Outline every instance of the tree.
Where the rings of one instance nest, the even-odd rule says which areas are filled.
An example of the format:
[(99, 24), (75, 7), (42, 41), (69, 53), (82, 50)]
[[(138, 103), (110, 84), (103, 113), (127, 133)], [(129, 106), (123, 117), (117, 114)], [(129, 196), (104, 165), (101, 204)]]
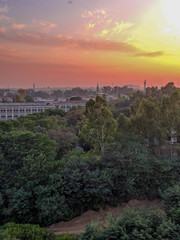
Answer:
[(162, 193), (163, 205), (167, 214), (177, 223), (180, 224), (180, 186), (179, 184), (168, 188), (165, 192)]
[(55, 240), (55, 236), (54, 233), (51, 233), (49, 232), (45, 229), (41, 228), (37, 225), (23, 224), (17, 224), (10, 222), (0, 227), (0, 239), (5, 240), (45, 240)]
[(26, 97), (24, 98), (27, 104), (28, 103), (34, 102), (33, 98), (31, 96), (27, 95), (28, 96), (24, 96)]
[(74, 127), (78, 122), (82, 121), (83, 117), (84, 109), (82, 108), (77, 109), (73, 110), (73, 109), (67, 112), (66, 117), (67, 121), (69, 126), (73, 125)]
[(105, 146), (109, 143), (112, 143), (114, 136), (116, 128), (116, 123), (108, 107), (106, 100), (102, 98), (98, 95), (95, 100), (91, 99), (86, 103), (86, 108), (84, 113), (85, 117), (85, 123), (80, 134), (80, 137), (86, 139), (87, 143), (88, 141), (94, 149), (95, 153), (100, 151), (103, 155)]
[(57, 130), (50, 130), (48, 133), (50, 139), (55, 140), (57, 145), (57, 154), (56, 158), (59, 159), (65, 154), (66, 154), (77, 146), (77, 138), (75, 134), (72, 131), (68, 130), (63, 130), (59, 129)]
[(74, 107), (68, 111), (66, 115), (66, 120), (67, 118), (68, 125), (72, 130), (73, 131), (78, 135), (82, 127), (84, 108), (82, 107), (80, 107), (76, 109), (74, 109)]
[(82, 100), (82, 98), (78, 96), (73, 96), (75, 97), (71, 97), (70, 100), (71, 101), (78, 101)]
[(112, 89), (110, 86), (105, 86), (102, 88), (102, 92), (105, 93), (110, 94)]
[(52, 94), (52, 96), (56, 98), (56, 99), (60, 97), (63, 97), (63, 92), (62, 91), (58, 89), (59, 90), (54, 90)]
[(121, 113), (118, 118), (117, 121), (118, 126), (117, 127), (117, 132), (123, 135), (125, 135), (129, 133), (130, 133), (131, 129), (131, 122), (130, 118), (126, 117), (123, 113)]
[(136, 100), (135, 105), (134, 103), (131, 107), (132, 116), (131, 119), (132, 123), (132, 127), (135, 131), (137, 133), (142, 136), (146, 143), (151, 147), (162, 144), (162, 143), (165, 139), (164, 129), (163, 128), (160, 122), (160, 111), (157, 99), (155, 98), (151, 98), (151, 97), (148, 99), (144, 99), (140, 102)]
[(117, 219), (111, 218), (113, 220), (108, 224), (106, 226), (98, 228), (94, 226), (101, 226), (99, 225), (92, 224), (86, 227), (86, 232), (81, 234), (80, 240), (87, 240), (91, 239), (96, 240), (117, 240), (121, 239), (132, 240), (150, 240), (154, 239), (163, 240), (170, 240), (168, 239), (177, 240), (180, 238), (180, 233), (179, 226), (174, 224), (171, 220), (167, 219), (167, 217), (162, 211), (158, 210), (149, 210), (147, 211), (143, 210), (135, 211), (131, 209), (126, 209)]
[(53, 160), (54, 159), (56, 154), (55, 147), (55, 142), (49, 139), (50, 138), (46, 135), (38, 133), (34, 133), (26, 131), (22, 132), (23, 131), (14, 131), (10, 132), (7, 132), (0, 136), (0, 154), (2, 154), (0, 160), (0, 168), (3, 172), (0, 176), (0, 189), (5, 188), (8, 186), (12, 186), (14, 183), (14, 176), (16, 175), (16, 171), (21, 168), (23, 163), (23, 159), (29, 155), (33, 155), (34, 157), (38, 157), (41, 153), (45, 155), (49, 161)]
[(25, 89), (18, 89), (17, 94), (15, 94), (14, 101), (15, 102), (25, 102), (24, 98), (26, 91)]
[(26, 90), (21, 88), (22, 89), (18, 89), (18, 94), (23, 97), (24, 97), (24, 96), (26, 92)]
[(162, 94), (168, 94), (169, 95), (177, 88), (175, 87), (173, 82), (171, 82), (167, 83), (164, 87), (161, 87), (161, 90)]

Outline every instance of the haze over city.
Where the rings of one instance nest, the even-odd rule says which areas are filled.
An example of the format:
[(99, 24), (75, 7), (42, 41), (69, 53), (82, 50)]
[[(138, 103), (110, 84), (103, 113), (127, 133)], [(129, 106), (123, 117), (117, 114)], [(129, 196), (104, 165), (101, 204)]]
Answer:
[(180, 4), (179, 0), (76, 0), (55, 0), (51, 1), (47, 0), (30, 1), (22, 0), (1, 0), (0, 5), (0, 88), (11, 87), (22, 87), (24, 88), (31, 87), (35, 82), (37, 87), (48, 86), (52, 87), (59, 86), (59, 87), (78, 86), (85, 87), (96, 86), (97, 82), (101, 85), (115, 85), (134, 84), (142, 86), (144, 79), (147, 79), (148, 85), (151, 86), (156, 85), (161, 86), (173, 81), (176, 86), (180, 86), (180, 69), (179, 65), (180, 61), (179, 51), (180, 47), (180, 17), (179, 12)]

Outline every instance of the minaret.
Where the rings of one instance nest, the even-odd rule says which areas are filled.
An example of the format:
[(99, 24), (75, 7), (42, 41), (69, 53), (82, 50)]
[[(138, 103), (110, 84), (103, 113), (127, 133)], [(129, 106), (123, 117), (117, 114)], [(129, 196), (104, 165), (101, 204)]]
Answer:
[(146, 80), (144, 80), (144, 93), (146, 93)]
[(35, 92), (35, 82), (33, 85), (33, 89)]
[(97, 89), (96, 90), (98, 94), (99, 92), (99, 84), (97, 82)]

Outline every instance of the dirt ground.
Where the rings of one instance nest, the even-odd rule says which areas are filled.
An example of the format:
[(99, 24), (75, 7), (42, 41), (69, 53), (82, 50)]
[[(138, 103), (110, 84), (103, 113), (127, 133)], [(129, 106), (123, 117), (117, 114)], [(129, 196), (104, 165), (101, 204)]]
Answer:
[(47, 230), (54, 232), (56, 234), (68, 233), (72, 234), (76, 234), (81, 232), (85, 230), (86, 226), (87, 225), (91, 223), (93, 221), (98, 220), (103, 223), (103, 222), (106, 218), (109, 212), (113, 216), (117, 216), (121, 214), (124, 209), (130, 207), (134, 209), (138, 209), (143, 207), (146, 208), (158, 209), (162, 209), (162, 205), (161, 205), (160, 201), (156, 200), (155, 201), (143, 200), (131, 200), (127, 203), (123, 203), (117, 207), (113, 208), (108, 207), (106, 210), (102, 210), (98, 212), (94, 211), (91, 210), (86, 212), (80, 216), (75, 218), (68, 222), (62, 221), (58, 223), (50, 225), (52, 226), (47, 227)]

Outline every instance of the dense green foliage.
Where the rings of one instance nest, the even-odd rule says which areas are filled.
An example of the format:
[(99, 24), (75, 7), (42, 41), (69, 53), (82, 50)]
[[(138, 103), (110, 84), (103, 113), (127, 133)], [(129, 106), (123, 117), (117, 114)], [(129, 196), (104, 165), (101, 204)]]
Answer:
[(102, 230), (102, 226), (101, 229), (98, 224), (92, 224), (87, 227), (85, 233), (82, 234), (80, 239), (83, 240), (120, 240), (118, 239), (127, 240), (155, 240), (153, 239), (160, 240), (176, 240), (180, 239), (180, 226), (175, 225), (174, 223), (169, 220), (163, 212), (159, 211), (150, 211), (146, 212), (142, 210), (136, 212), (130, 209), (128, 209), (123, 213), (121, 217), (111, 222), (106, 226)]
[[(72, 109), (67, 113), (60, 110), (48, 110), (47, 112), (19, 118), (15, 121), (0, 121), (0, 224), (2, 225), (8, 222), (38, 224), (45, 226), (63, 220), (69, 220), (89, 209), (100, 209), (107, 205), (115, 206), (120, 202), (134, 198), (163, 199), (165, 211), (171, 220), (167, 220), (165, 216), (160, 216), (161, 222), (156, 227), (155, 233), (160, 232), (160, 228), (166, 234), (166, 226), (168, 230), (164, 239), (168, 239), (169, 232), (177, 233), (175, 224), (180, 224), (180, 197), (179, 193), (180, 175), (180, 151), (179, 144), (170, 144), (170, 139), (174, 133), (178, 140), (180, 136), (180, 93), (171, 82), (159, 91), (155, 88), (147, 89), (146, 93), (140, 92), (130, 93), (126, 99), (121, 99), (109, 108), (106, 100), (98, 96), (95, 100), (88, 100), (85, 110), (81, 108), (77, 109)], [(149, 218), (141, 214), (137, 215), (130, 214), (148, 226)], [(123, 227), (119, 221), (111, 231), (116, 231), (116, 227), (123, 234)], [(142, 233), (142, 238), (137, 231), (136, 239), (152, 239), (144, 237), (146, 233)], [(124, 107), (128, 108), (128, 114), (124, 114)], [(96, 239), (103, 239), (99, 232)], [(110, 230), (102, 230), (104, 234)], [(111, 91), (107, 87), (104, 91)], [(160, 215), (156, 214), (155, 220)], [(127, 232), (127, 238), (131, 232)]]
[(55, 235), (52, 233), (50, 233), (46, 230), (41, 228), (37, 225), (23, 224), (8, 223), (0, 227), (0, 240), (55, 240)]
[(81, 132), (80, 136), (83, 140), (83, 142), (85, 138), (87, 140), (94, 150), (94, 151), (104, 153), (105, 147), (109, 144), (114, 140), (114, 137), (116, 126), (115, 120), (113, 119), (112, 114), (108, 108), (107, 102), (102, 98), (98, 96), (97, 96), (95, 102), (92, 98), (87, 102), (86, 107), (84, 114), (86, 118), (85, 117), (84, 125)]
[(64, 234), (58, 235), (56, 235), (55, 240), (76, 240), (77, 238), (77, 237), (71, 234), (65, 233)]
[(166, 212), (176, 223), (180, 224), (180, 185), (173, 185), (173, 186), (168, 188), (162, 195), (163, 202), (164, 208)]

